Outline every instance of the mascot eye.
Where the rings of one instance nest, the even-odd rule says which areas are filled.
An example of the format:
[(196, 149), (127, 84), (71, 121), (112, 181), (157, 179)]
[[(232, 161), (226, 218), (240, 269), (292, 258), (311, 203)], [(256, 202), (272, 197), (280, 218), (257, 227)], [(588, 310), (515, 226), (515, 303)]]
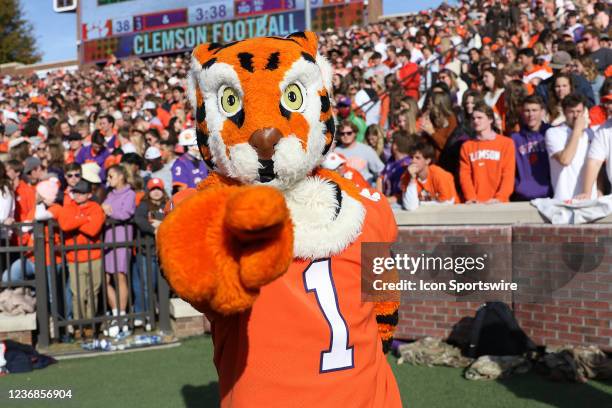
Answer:
[(303, 104), (303, 97), (301, 87), (294, 83), (287, 86), (284, 91), (282, 97), (282, 102), (285, 108), (292, 111), (299, 111)]
[(221, 94), (221, 106), (223, 110), (226, 114), (232, 115), (236, 113), (240, 110), (241, 106), (241, 101), (240, 97), (238, 93), (235, 89), (230, 87), (226, 87)]

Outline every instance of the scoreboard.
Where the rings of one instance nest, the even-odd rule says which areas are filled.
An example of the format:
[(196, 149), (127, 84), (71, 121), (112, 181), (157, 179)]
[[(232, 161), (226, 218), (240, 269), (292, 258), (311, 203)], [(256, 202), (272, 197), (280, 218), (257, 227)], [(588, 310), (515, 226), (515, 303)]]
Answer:
[[(192, 50), (198, 43), (211, 42), (223, 43), (254, 37), (273, 35), (282, 36), (305, 29), (304, 5), (306, 0), (98, 0), (81, 0), (79, 10), (82, 51), (80, 57), (83, 63), (103, 62), (113, 55), (118, 58), (126, 58), (132, 56), (150, 56)], [(313, 31), (364, 24), (364, 0), (309, 0), (311, 4), (311, 21)]]

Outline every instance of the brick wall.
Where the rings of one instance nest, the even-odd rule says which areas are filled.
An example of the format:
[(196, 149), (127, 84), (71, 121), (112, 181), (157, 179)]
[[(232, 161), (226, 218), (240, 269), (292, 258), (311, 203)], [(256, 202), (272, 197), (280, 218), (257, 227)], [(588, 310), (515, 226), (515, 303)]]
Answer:
[(27, 330), (27, 331), (0, 332), (0, 340), (5, 340), (10, 339), (18, 342), (24, 344), (33, 345), (33, 340), (32, 331)]
[(179, 338), (201, 335), (205, 333), (210, 332), (210, 324), (207, 319), (203, 316), (194, 316), (190, 317), (184, 317), (176, 319), (172, 319), (171, 322), (172, 329), (175, 335)]
[[(400, 226), (399, 242), (412, 246), (417, 250), (427, 251), (441, 243), (455, 242), (481, 244), (493, 253), (497, 261), (496, 268), (506, 281), (514, 280), (536, 287), (540, 284), (552, 282), (562, 287), (555, 295), (537, 303), (528, 303), (526, 298), (515, 295), (515, 313), (520, 325), (535, 342), (542, 345), (563, 344), (592, 344), (612, 351), (612, 225), (564, 226), (555, 226), (548, 224), (531, 224), (527, 225), (449, 226)], [(408, 296), (403, 296), (399, 324), (396, 337), (402, 339), (411, 339), (427, 336), (447, 337), (454, 331), (459, 334), (465, 333), (469, 326), (469, 318), (473, 316), (481, 302), (448, 300), (410, 300)], [(571, 274), (571, 283), (566, 283)], [(579, 273), (569, 273), (573, 269)]]

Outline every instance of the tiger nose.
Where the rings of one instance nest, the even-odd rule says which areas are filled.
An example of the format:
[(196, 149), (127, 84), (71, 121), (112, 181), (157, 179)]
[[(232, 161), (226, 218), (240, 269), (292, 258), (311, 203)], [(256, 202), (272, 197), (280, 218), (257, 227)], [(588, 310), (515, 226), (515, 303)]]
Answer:
[(264, 129), (259, 129), (253, 132), (249, 140), (249, 143), (256, 151), (260, 160), (270, 160), (274, 153), (274, 148), (282, 136), (281, 132), (276, 128), (262, 128)]

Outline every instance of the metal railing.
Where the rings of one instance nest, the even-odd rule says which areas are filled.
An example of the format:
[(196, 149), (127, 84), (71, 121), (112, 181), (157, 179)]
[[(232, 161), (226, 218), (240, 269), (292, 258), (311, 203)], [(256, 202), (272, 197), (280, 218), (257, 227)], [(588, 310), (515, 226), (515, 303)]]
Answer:
[[(0, 288), (32, 287), (36, 291), (37, 345), (47, 347), (51, 338), (57, 339), (70, 328), (90, 328), (93, 333), (107, 327), (114, 321), (121, 325), (132, 325), (135, 318), (148, 323), (154, 328), (164, 331), (171, 331), (169, 312), (169, 287), (162, 275), (157, 260), (154, 236), (142, 233), (132, 222), (117, 222), (109, 219), (100, 233), (85, 243), (67, 242), (68, 234), (60, 229), (56, 221), (0, 226), (0, 236), (5, 238), (1, 240), (0, 257), (2, 261), (3, 279), (0, 283)], [(125, 315), (115, 316), (110, 312), (105, 255), (110, 253), (116, 266), (118, 255), (116, 249), (122, 249), (126, 255), (125, 272), (127, 283), (127, 305)], [(120, 305), (119, 276), (115, 273), (108, 278), (115, 291), (115, 304)], [(117, 233), (118, 228), (133, 229), (133, 235), (120, 239)], [(80, 263), (75, 255), (79, 252), (87, 255)], [(13, 280), (12, 271), (26, 279)], [(103, 240), (109, 231), (111, 239)]]

